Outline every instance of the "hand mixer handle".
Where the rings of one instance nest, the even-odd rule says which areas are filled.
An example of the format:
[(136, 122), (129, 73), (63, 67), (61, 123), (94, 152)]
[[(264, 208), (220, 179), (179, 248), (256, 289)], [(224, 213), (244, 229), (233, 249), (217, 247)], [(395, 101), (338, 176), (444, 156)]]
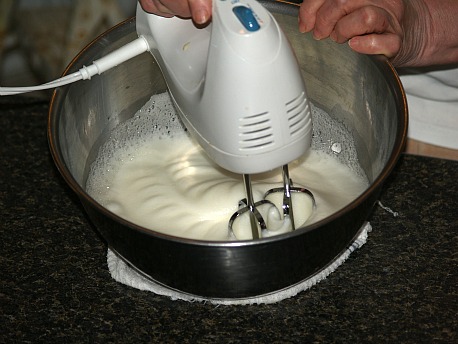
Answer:
[(210, 38), (210, 28), (197, 29), (191, 20), (186, 20), (175, 17), (171, 18), (166, 18), (144, 12), (139, 4), (137, 8), (136, 27), (138, 35), (145, 37), (150, 47), (150, 51), (158, 63), (171, 91), (175, 95), (192, 93), (198, 85), (202, 83), (205, 75), (207, 57)]

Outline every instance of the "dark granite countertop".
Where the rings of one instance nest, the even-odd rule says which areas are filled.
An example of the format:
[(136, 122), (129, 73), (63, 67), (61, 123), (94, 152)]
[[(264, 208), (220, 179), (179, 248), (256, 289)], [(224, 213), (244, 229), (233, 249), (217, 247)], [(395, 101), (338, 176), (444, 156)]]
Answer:
[(77, 198), (66, 185), (55, 168), (49, 152), (46, 133), (48, 103), (29, 98), (1, 97), (0, 102), (0, 147), (1, 155), (0, 178), (0, 262), (1, 276), (0, 299), (0, 343), (40, 343), (149, 342), (212, 343), (219, 342), (242, 343), (248, 342), (271, 343), (387, 342), (392, 343), (457, 343), (458, 286), (457, 271), (458, 226), (457, 199), (458, 162), (411, 156), (402, 156), (394, 172), (386, 183), (380, 199), (383, 205), (399, 213), (398, 217), (376, 205), (370, 220), (373, 228), (366, 245), (352, 254), (348, 261), (322, 282), (305, 292), (276, 304), (245, 306), (216, 306), (208, 304), (177, 301), (127, 287), (111, 279), (106, 264), (106, 247), (89, 223)]

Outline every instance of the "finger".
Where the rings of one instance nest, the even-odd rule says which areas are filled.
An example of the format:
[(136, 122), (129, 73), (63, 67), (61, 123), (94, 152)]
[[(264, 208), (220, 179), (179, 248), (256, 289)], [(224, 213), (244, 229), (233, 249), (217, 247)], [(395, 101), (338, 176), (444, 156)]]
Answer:
[(348, 43), (351, 48), (355, 51), (360, 53), (373, 55), (376, 54), (381, 54), (386, 56), (390, 58), (394, 57), (399, 51), (402, 43), (401, 39), (398, 35), (389, 33), (382, 34), (370, 34), (362, 36), (357, 36), (350, 39)]
[(332, 0), (324, 3), (318, 10), (316, 14), (315, 22), (315, 26), (313, 32), (314, 38), (318, 39), (322, 39), (328, 37), (334, 29), (335, 25), (339, 20), (350, 12), (349, 10), (345, 8), (345, 1), (341, 0)]
[(188, 1), (166, 0), (153, 0), (157, 3), (157, 7), (162, 11), (166, 13), (170, 13), (180, 17), (187, 18), (191, 17), (191, 13)]
[(335, 41), (339, 43), (345, 42), (353, 37), (374, 33), (393, 33), (400, 32), (400, 30), (391, 18), (389, 13), (382, 8), (374, 6), (367, 6), (358, 9), (345, 16), (338, 21), (330, 36)]
[(212, 11), (212, 5), (211, 0), (189, 0), (189, 5), (190, 11), (192, 15), (193, 20), (198, 24), (204, 24), (209, 21)]
[(338, 21), (345, 16), (360, 8), (367, 6), (371, 2), (366, 0), (329, 0), (324, 2), (322, 6), (318, 10), (316, 14), (315, 25), (313, 32), (314, 38), (319, 39), (323, 39), (329, 36), (334, 29)]
[(319, 8), (321, 7), (325, 0), (304, 0), (301, 5), (299, 11), (299, 31), (303, 33), (309, 32), (314, 28), (315, 24), (316, 14)]
[(150, 13), (156, 14), (160, 16), (169, 17), (173, 17), (174, 13), (168, 8), (158, 1), (154, 0), (139, 0), (141, 6), (144, 11)]

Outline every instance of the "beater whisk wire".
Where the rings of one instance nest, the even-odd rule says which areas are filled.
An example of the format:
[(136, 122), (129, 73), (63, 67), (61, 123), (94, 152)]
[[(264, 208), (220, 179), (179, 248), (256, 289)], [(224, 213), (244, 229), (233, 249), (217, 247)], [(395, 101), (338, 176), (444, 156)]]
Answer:
[(283, 207), (283, 212), (284, 216), (289, 216), (291, 223), (292, 229), (294, 232), (295, 228), (295, 227), (292, 202), (291, 189), (292, 182), (289, 176), (289, 172), (288, 165), (283, 165), (282, 169), (283, 173), (282, 172), (283, 178), (283, 186), (284, 184), (283, 191), (284, 191), (282, 209)]
[(251, 179), (249, 174), (243, 174), (244, 185), (247, 198), (247, 206), (249, 211), (250, 223), (253, 239), (258, 239), (262, 236), (261, 235), (255, 213), (255, 206), (252, 191), (251, 183)]

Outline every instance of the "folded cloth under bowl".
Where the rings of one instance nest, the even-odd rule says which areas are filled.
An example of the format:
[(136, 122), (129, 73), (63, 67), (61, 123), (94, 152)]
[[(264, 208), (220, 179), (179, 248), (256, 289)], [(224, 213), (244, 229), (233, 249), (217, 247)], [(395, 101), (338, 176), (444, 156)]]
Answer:
[(370, 223), (366, 222), (361, 229), (357, 238), (348, 247), (344, 252), (328, 265), (314, 275), (303, 281), (289, 287), (276, 292), (258, 296), (240, 299), (221, 299), (207, 298), (182, 292), (168, 288), (163, 285), (146, 278), (129, 265), (113, 251), (109, 247), (107, 255), (107, 262), (110, 273), (113, 279), (125, 285), (145, 291), (149, 291), (159, 295), (166, 296), (173, 300), (182, 300), (192, 302), (208, 302), (212, 304), (233, 305), (264, 304), (275, 303), (294, 296), (301, 292), (310, 288), (324, 279), (341, 265), (349, 257), (351, 253), (365, 244), (367, 239), (368, 234), (372, 229)]

